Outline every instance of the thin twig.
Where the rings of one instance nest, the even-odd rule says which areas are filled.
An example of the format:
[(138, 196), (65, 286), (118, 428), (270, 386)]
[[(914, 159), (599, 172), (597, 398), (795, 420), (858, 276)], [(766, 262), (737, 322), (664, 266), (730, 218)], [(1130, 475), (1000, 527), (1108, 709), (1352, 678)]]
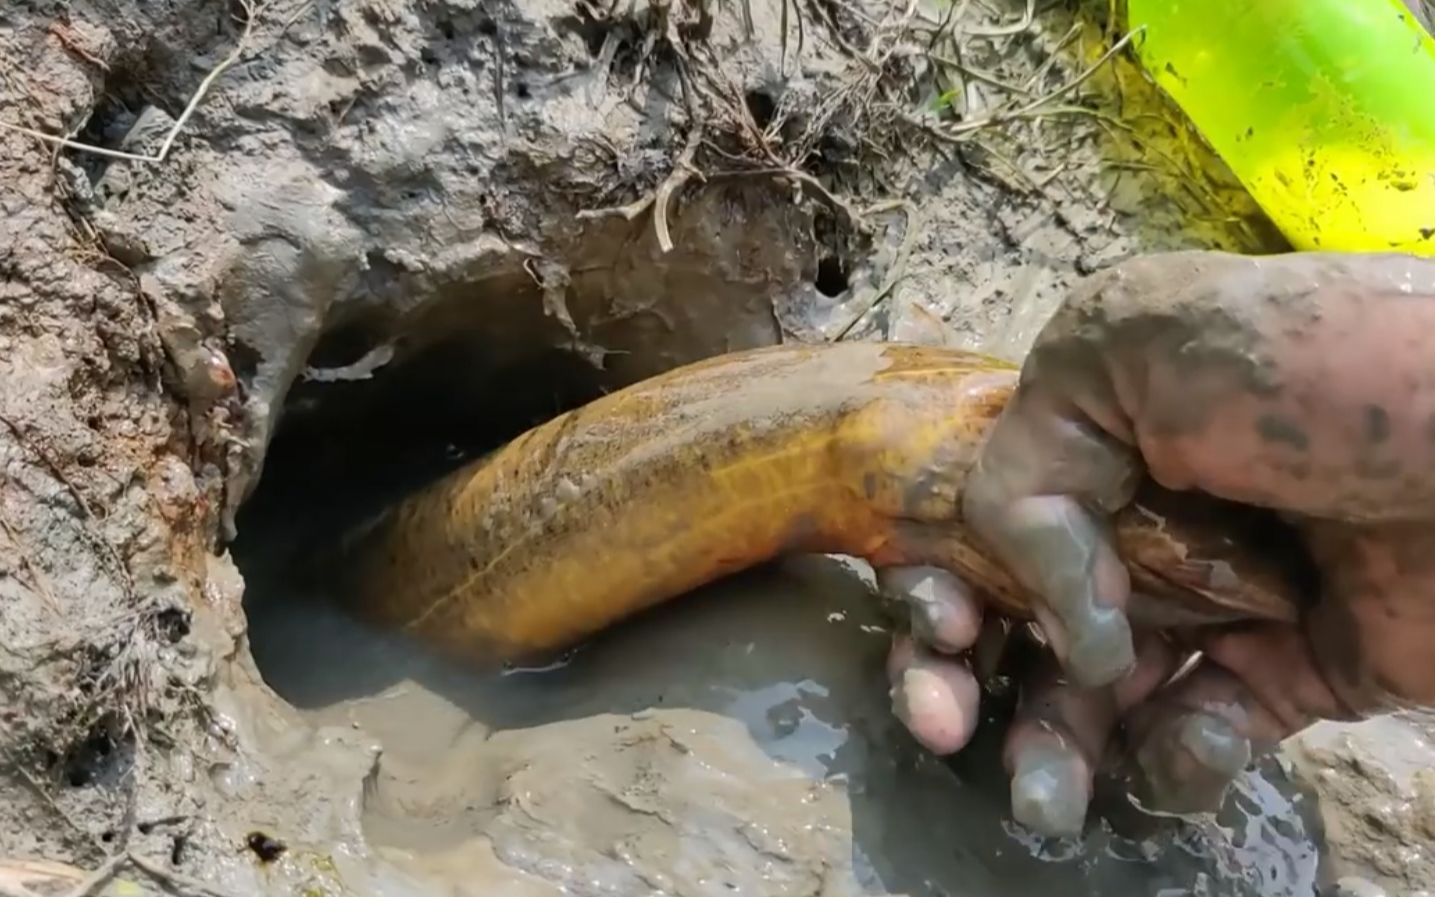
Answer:
[[(976, 37), (996, 37), (1009, 36), (1021, 33), (1031, 28), (1035, 20), (1036, 0), (1027, 0), (1022, 17), (1015, 22), (1004, 25), (989, 26), (961, 27), (963, 34)], [(924, 13), (918, 16), (927, 25), (935, 25), (939, 31), (946, 26), (947, 16), (940, 20), (934, 19)], [(965, 7), (961, 12), (965, 14)]]
[(1130, 43), (1136, 35), (1144, 31), (1144, 25), (1129, 33), (1105, 52), (1098, 60), (1076, 77), (1051, 92), (1036, 98), (1013, 110), (998, 110), (980, 118), (954, 124), (947, 127), (926, 126), (919, 120), (911, 116), (903, 116), (909, 123), (923, 128), (932, 135), (951, 142), (963, 142), (966, 136), (989, 127), (1036, 114), (1049, 104), (1075, 90), (1087, 81), (1107, 62)]
[(504, 48), (501, 30), (495, 30), (491, 36), (494, 70), (493, 81), (494, 101), (498, 114), (500, 130), (507, 132), (507, 118), (505, 97), (506, 91), (505, 66)]
[(993, 74), (970, 66), (952, 58), (930, 51), (925, 54), (929, 59), (941, 65), (949, 67), (972, 79), (1000, 89), (1004, 91), (1028, 97), (1032, 96), (1031, 91), (1025, 88), (1005, 81)]
[(659, 187), (655, 195), (653, 212), (655, 232), (661, 251), (665, 253), (673, 251), (674, 245), (669, 228), (668, 210), (672, 197), (695, 176), (701, 176), (694, 167), (695, 154), (702, 140), (703, 130), (702, 124), (694, 122), (690, 127), (685, 146), (675, 161), (673, 169)]
[(151, 154), (134, 153), (97, 146), (50, 134), (12, 123), (0, 121), (0, 128), (29, 136), (60, 147), (68, 148), (106, 157), (145, 163), (159, 163), (166, 159), (175, 141), (207, 92), (220, 75), (237, 61), (243, 53), (252, 34), (257, 14), (257, 10), (253, 0), (238, 0), (245, 13), (244, 28), (234, 48), (202, 81), (184, 109), (167, 134), (158, 152)]
[(884, 275), (882, 284), (870, 301), (840, 329), (829, 341), (833, 342), (842, 341), (871, 313), (894, 292), (898, 284), (905, 275), (905, 269), (918, 233), (918, 216), (916, 208), (908, 202), (898, 207), (904, 212), (906, 227), (901, 241), (894, 255), (892, 264)]
[(808, 190), (820, 201), (844, 218), (851, 225), (862, 226), (864, 215), (842, 199), (834, 194), (816, 178), (798, 169), (790, 167), (771, 167), (733, 171), (711, 172), (705, 175), (708, 180), (731, 179), (749, 177), (768, 176), (791, 179)]
[(1035, 90), (1049, 72), (1062, 58), (1062, 54), (1068, 45), (1080, 37), (1084, 26), (1078, 21), (1072, 25), (1061, 39), (1057, 41), (1048, 53), (1046, 58), (1027, 79), (1024, 86), (1029, 90)]
[(104, 863), (71, 889), (64, 897), (90, 897), (104, 885), (112, 879), (127, 859), (125, 853), (111, 855)]
[(49, 33), (66, 49), (74, 53), (106, 73), (110, 72), (110, 66), (87, 48), (75, 37), (69, 26), (56, 22), (50, 26)]
[[(828, 0), (813, 0), (814, 5), (823, 13), (828, 25), (827, 36), (843, 53), (858, 61), (870, 70), (877, 71), (877, 65), (842, 35), (842, 27), (837, 18), (835, 4)], [(860, 12), (853, 9), (847, 11)]]
[(694, 166), (696, 153), (703, 140), (704, 127), (697, 113), (695, 99), (686, 66), (680, 62), (677, 70), (682, 84), (688, 119), (688, 133), (684, 147), (674, 161), (672, 169), (653, 194), (623, 206), (579, 211), (577, 217), (580, 221), (606, 217), (621, 217), (630, 222), (651, 208), (655, 232), (661, 251), (667, 253), (675, 248), (669, 227), (668, 210), (672, 197), (694, 177), (703, 177)]
[(187, 890), (203, 897), (234, 897), (228, 892), (214, 887), (196, 879), (171, 871), (131, 850), (126, 856), (133, 865), (153, 878), (178, 889)]
[(1021, 183), (1015, 183), (1005, 178), (1001, 178), (994, 169), (987, 169), (991, 174), (1007, 186), (1021, 193), (1042, 192), (1038, 183), (1020, 164), (1001, 151), (982, 140), (976, 140), (975, 145), (983, 152), (998, 162), (1009, 171), (1013, 173)]
[(60, 606), (48, 584), (48, 581), (30, 553), (27, 543), (21, 539), (2, 508), (0, 508), (0, 527), (14, 548), (21, 564), (28, 572), (37, 592), (48, 607), (57, 614), (60, 612)]
[(57, 463), (28, 438), (15, 421), (0, 413), (0, 424), (4, 424), (21, 446), (39, 459), (76, 502), (83, 516), (96, 532), (90, 532), (88, 528), (81, 528), (112, 561), (122, 589), (127, 597), (132, 599), (135, 595), (133, 579), (128, 567), (112, 543), (99, 531), (99, 519), (77, 486), (64, 473)]
[(946, 15), (940, 20), (929, 41), (927, 47), (928, 52), (934, 51), (942, 40), (949, 36), (950, 30), (956, 22), (963, 20), (968, 8), (974, 0), (953, 0), (948, 5)]
[(1027, 0), (1022, 18), (1016, 22), (1008, 25), (989, 27), (964, 27), (963, 31), (966, 35), (981, 37), (993, 37), (1008, 36), (1024, 32), (1031, 27), (1035, 19), (1036, 0)]

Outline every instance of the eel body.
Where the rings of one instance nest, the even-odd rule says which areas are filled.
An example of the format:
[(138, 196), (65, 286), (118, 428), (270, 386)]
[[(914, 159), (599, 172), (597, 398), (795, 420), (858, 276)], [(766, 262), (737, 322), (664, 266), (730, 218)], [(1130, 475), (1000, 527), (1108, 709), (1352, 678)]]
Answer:
[[(789, 553), (845, 553), (881, 565), (931, 564), (955, 571), (1003, 613), (1030, 620), (1030, 595), (968, 535), (959, 515), (962, 484), (985, 435), (1015, 388), (1019, 370), (1008, 363), (968, 352), (903, 344), (860, 342), (777, 347), (737, 352), (672, 370), (563, 414), (402, 500), (349, 539), (343, 563), (345, 601), (379, 625), (403, 629), (446, 653), (475, 661), (517, 660), (562, 650), (633, 614), (730, 574)], [(1114, 522), (1118, 550), (1131, 575), (1133, 623), (1170, 628), (1248, 619), (1293, 620), (1298, 612), (1295, 568), (1283, 551), (1271, 551), (1270, 519), (1207, 499), (1173, 494), (1148, 483)]]

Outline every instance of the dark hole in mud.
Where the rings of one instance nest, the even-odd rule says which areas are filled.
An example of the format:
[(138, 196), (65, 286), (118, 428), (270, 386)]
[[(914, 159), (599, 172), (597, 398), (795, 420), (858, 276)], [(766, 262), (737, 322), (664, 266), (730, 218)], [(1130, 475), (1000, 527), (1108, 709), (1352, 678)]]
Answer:
[(230, 362), (231, 368), (238, 379), (243, 382), (251, 381), (257, 372), (260, 359), (260, 354), (251, 346), (241, 341), (231, 341), (226, 347), (226, 353)]
[(817, 272), (814, 285), (819, 292), (828, 297), (838, 297), (847, 291), (849, 287), (848, 273), (845, 264), (837, 257), (833, 255), (826, 255), (819, 260)]
[(745, 103), (757, 126), (761, 129), (765, 129), (772, 121), (776, 111), (777, 105), (775, 98), (767, 90), (755, 89), (747, 92), (745, 96)]
[[(70, 25), (67, 12), (60, 10), (53, 32), (71, 54), (102, 77), (91, 112), (74, 139), (87, 144), (139, 154), (157, 153), (167, 131), (206, 74), (190, 51), (174, 52), (174, 45), (189, 46), (189, 41), (170, 34), (149, 33), (133, 43), (121, 43), (106, 61), (94, 57), (85, 34)], [(247, 8), (236, 0), (202, 0), (190, 6), (185, 37), (225, 52), (244, 26)], [(68, 157), (86, 172), (91, 183), (97, 183), (105, 172), (119, 160), (71, 149)]]
[(156, 628), (164, 639), (173, 645), (189, 634), (191, 616), (189, 612), (183, 609), (171, 607), (160, 611), (155, 618)]
[[(869, 595), (846, 577), (837, 586), (805, 586), (757, 572), (616, 630), (566, 656), (558, 669), (476, 673), (442, 662), (394, 634), (376, 633), (344, 614), (341, 601), (296, 587), (312, 549), (404, 493), (603, 391), (590, 363), (561, 349), (543, 347), (493, 363), (494, 341), (458, 330), (450, 337), (355, 382), (301, 382), (292, 388), (258, 488), (241, 511), (233, 554), (245, 577), (250, 646), (267, 684), (304, 713), (328, 714), (351, 701), (381, 708), (363, 727), (384, 743), (385, 764), (366, 794), (365, 826), (371, 839), (407, 850), (443, 850), (490, 827), (504, 805), (492, 805), (478, 784), (505, 760), (484, 742), (441, 734), (457, 714), (468, 720), (462, 729), (514, 734), (538, 764), (554, 743), (583, 745), (596, 759), (577, 757), (554, 774), (556, 792), (582, 785), (586, 774), (619, 775), (649, 748), (628, 729), (647, 730), (643, 714), (711, 714), (733, 722), (721, 754), (700, 747), (699, 761), (738, 763), (726, 788), (744, 820), (750, 807), (765, 803), (763, 779), (780, 763), (817, 783), (834, 769), (845, 769), (871, 749), (850, 729), (894, 732), (895, 722), (872, 708), (886, 708), (886, 686), (880, 676), (883, 642), (864, 629), (877, 613)], [(913, 894), (937, 893), (921, 886), (921, 849), (888, 845), (889, 829), (910, 827), (902, 796), (892, 800), (878, 785), (874, 798), (859, 797), (849, 824), (863, 873), (900, 882)], [(330, 333), (306, 360), (311, 368), (343, 367), (373, 350), (384, 328), (357, 321)], [(957, 788), (950, 772), (895, 740), (897, 754), (866, 774), (890, 784), (898, 766), (924, 769), (893, 784), (905, 796), (925, 776)], [(755, 810), (770, 824), (791, 826), (806, 850), (829, 849), (805, 834), (806, 784), (785, 772), (770, 786), (798, 788), (788, 806)], [(685, 801), (704, 803), (703, 784), (684, 781), (686, 762), (679, 753), (654, 759), (674, 769), (654, 774)], [(751, 877), (769, 859), (743, 852), (735, 874)], [(413, 801), (437, 801), (442, 811), (420, 820), (405, 809)], [(716, 848), (693, 860), (718, 873), (727, 862)], [(490, 830), (501, 849), (530, 828), (507, 837), (501, 825)], [(979, 818), (998, 837), (997, 814), (984, 809)], [(594, 876), (601, 862), (565, 859)], [(850, 862), (854, 847), (839, 845), (833, 859)], [(841, 635), (812, 638), (843, 618)], [(799, 861), (786, 862), (788, 875), (809, 874)], [(950, 856), (945, 841), (931, 855)]]
[[(122, 144), (140, 120), (141, 113), (153, 103), (145, 86), (152, 76), (142, 62), (127, 60), (113, 67), (106, 75), (93, 109), (75, 139), (81, 142), (109, 149), (120, 149)], [(71, 151), (71, 159), (86, 172), (92, 184), (98, 181), (115, 160), (98, 154)], [(150, 147), (146, 146), (124, 146), (126, 152), (142, 152)]]
[(71, 787), (80, 788), (106, 781), (112, 781), (123, 774), (132, 737), (117, 717), (110, 715), (98, 721), (87, 733), (72, 744), (63, 756), (54, 757), (53, 764), (58, 766), (61, 779)]
[(307, 367), (324, 369), (345, 367), (357, 363), (382, 343), (384, 335), (376, 328), (364, 323), (352, 323), (336, 328), (323, 336), (317, 343), (307, 359)]
[(116, 77), (111, 78), (77, 138), (83, 142), (107, 148), (116, 148), (136, 121), (139, 112), (146, 104), (135, 82)]
[[(289, 394), (286, 414), (271, 445), (260, 485), (241, 511), (236, 556), (271, 558), (287, 544), (296, 557), (325, 543), (359, 519), (447, 471), (498, 446), (527, 429), (599, 395), (594, 369), (584, 359), (560, 349), (545, 350), (491, 367), (484, 363), (484, 346), (460, 335), (425, 350), (419, 359), (378, 368), (367, 380), (299, 383)], [(354, 365), (382, 347), (377, 335), (364, 325), (350, 325), (319, 342), (309, 360), (308, 369), (323, 371)], [(271, 543), (281, 530), (289, 533)]]

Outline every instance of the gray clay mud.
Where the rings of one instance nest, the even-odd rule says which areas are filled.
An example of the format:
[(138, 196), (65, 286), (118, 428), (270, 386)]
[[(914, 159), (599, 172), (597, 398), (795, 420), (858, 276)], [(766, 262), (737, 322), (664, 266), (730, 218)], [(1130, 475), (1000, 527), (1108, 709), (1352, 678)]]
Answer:
[[(19, 0), (0, 6), (0, 155), (0, 894), (118, 893), (118, 883), (189, 895), (341, 895), (1210, 894), (1413, 893), (1431, 881), (1431, 793), (1416, 719), (1347, 730), (1249, 775), (1221, 819), (1130, 842), (1098, 827), (1080, 845), (1037, 843), (1010, 827), (990, 742), (951, 767), (917, 751), (887, 712), (881, 621), (860, 578), (809, 562), (742, 576), (608, 634), (558, 669), (487, 678), (439, 666), (414, 649), (363, 630), (279, 578), (339, 524), (574, 403), (691, 359), (781, 341), (897, 339), (979, 348), (1017, 359), (1071, 282), (1132, 253), (1196, 245), (1260, 252), (1280, 247), (1248, 200), (1125, 59), (1111, 60), (1068, 89), (1111, 43), (1103, 2), (593, 3), (564, 0), (174, 0)], [(161, 162), (117, 159), (112, 153), (157, 154), (179, 118), (186, 121)], [(99, 146), (108, 156), (40, 140), (15, 126)], [(1044, 96), (1060, 100), (1012, 119), (1002, 113)]]
[(1221, 828), (1168, 832), (1141, 844), (1098, 827), (1082, 845), (1030, 839), (1005, 822), (1005, 796), (993, 755), (975, 756), (954, 768), (921, 751), (891, 716), (882, 671), (890, 632), (863, 564), (811, 558), (736, 577), (620, 627), (552, 667), (484, 676), (436, 662), (411, 643), (367, 630), (333, 609), (286, 593), (263, 596), (276, 607), (255, 613), (251, 633), (265, 678), (316, 725), (358, 728), (383, 744), (384, 755), (361, 800), (364, 832), (375, 849), (412, 872), (464, 884), (453, 893), (771, 895), (1124, 894), (1303, 895), (1313, 893), (1318, 861), (1302, 797), (1276, 770), (1246, 778)]

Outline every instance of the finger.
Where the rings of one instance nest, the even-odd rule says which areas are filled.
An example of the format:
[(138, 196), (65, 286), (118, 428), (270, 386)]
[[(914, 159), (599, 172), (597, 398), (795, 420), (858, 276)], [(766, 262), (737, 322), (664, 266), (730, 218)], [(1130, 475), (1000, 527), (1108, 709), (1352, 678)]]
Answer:
[(1206, 655), (1190, 674), (1163, 688), (1129, 714), (1125, 723), (1134, 762), (1132, 792), (1147, 809), (1174, 814), (1214, 812), (1221, 807), (1231, 783), (1258, 757), (1273, 749), (1282, 739), (1316, 721), (1340, 714), (1339, 704), (1317, 669), (1302, 632), (1292, 626), (1264, 624), (1214, 634), (1202, 642)]
[(1247, 699), (1262, 708), (1277, 722), (1278, 737), (1282, 738), (1323, 719), (1349, 719), (1353, 717), (1332, 690), (1305, 633), (1295, 626), (1279, 624), (1255, 624), (1211, 633), (1201, 643), (1207, 662), (1224, 670), (1238, 680)]
[(1218, 811), (1230, 785), (1258, 754), (1277, 742), (1284, 731), (1280, 721), (1256, 700), (1231, 673), (1214, 665), (1205, 663), (1178, 684), (1134, 710), (1125, 721), (1134, 763), (1129, 784), (1131, 794), (1147, 810), (1176, 814), (1207, 813)]
[(955, 654), (971, 648), (975, 643), (981, 630), (982, 617), (981, 606), (968, 586), (959, 578), (943, 569), (930, 566), (896, 566), (877, 569), (876, 578), (879, 591), (888, 598), (906, 605), (910, 609), (911, 629), (914, 636), (929, 647), (942, 653)]
[(1013, 575), (1039, 599), (1034, 611), (1064, 669), (1078, 684), (1089, 687), (1109, 684), (1131, 670), (1135, 656), (1131, 632), (1124, 610), (1130, 583), (1105, 527), (1093, 514), (1092, 508), (1115, 509), (1129, 500), (1137, 481), (1137, 462), (1131, 449), (1092, 424), (1071, 418), (1071, 408), (1061, 408), (1046, 396), (1020, 390), (999, 417), (964, 487), (963, 512), (966, 522)]
[(1021, 703), (1006, 742), (1005, 760), (1011, 779), (1012, 813), (1017, 822), (1045, 836), (1079, 836), (1091, 798), (1094, 773), (1123, 711), (1152, 692), (1175, 666), (1175, 655), (1164, 640), (1154, 636), (1141, 639), (1134, 672), (1112, 686), (1087, 689), (1063, 680), (1054, 663), (1039, 668), (1023, 689)]
[(1024, 691), (1018, 717), (1009, 730), (1004, 758), (1010, 781), (1011, 814), (1017, 823), (1047, 837), (1073, 837), (1081, 834), (1090, 800), (1095, 760), (1083, 743), (1082, 724), (1093, 729), (1109, 729), (1115, 717), (1106, 688), (1088, 691), (1080, 698), (1049, 683), (1033, 683)]
[(895, 636), (888, 660), (888, 672), (893, 712), (919, 743), (935, 754), (946, 755), (959, 751), (972, 739), (978, 721), (979, 687), (964, 661), (935, 653), (906, 634)]

